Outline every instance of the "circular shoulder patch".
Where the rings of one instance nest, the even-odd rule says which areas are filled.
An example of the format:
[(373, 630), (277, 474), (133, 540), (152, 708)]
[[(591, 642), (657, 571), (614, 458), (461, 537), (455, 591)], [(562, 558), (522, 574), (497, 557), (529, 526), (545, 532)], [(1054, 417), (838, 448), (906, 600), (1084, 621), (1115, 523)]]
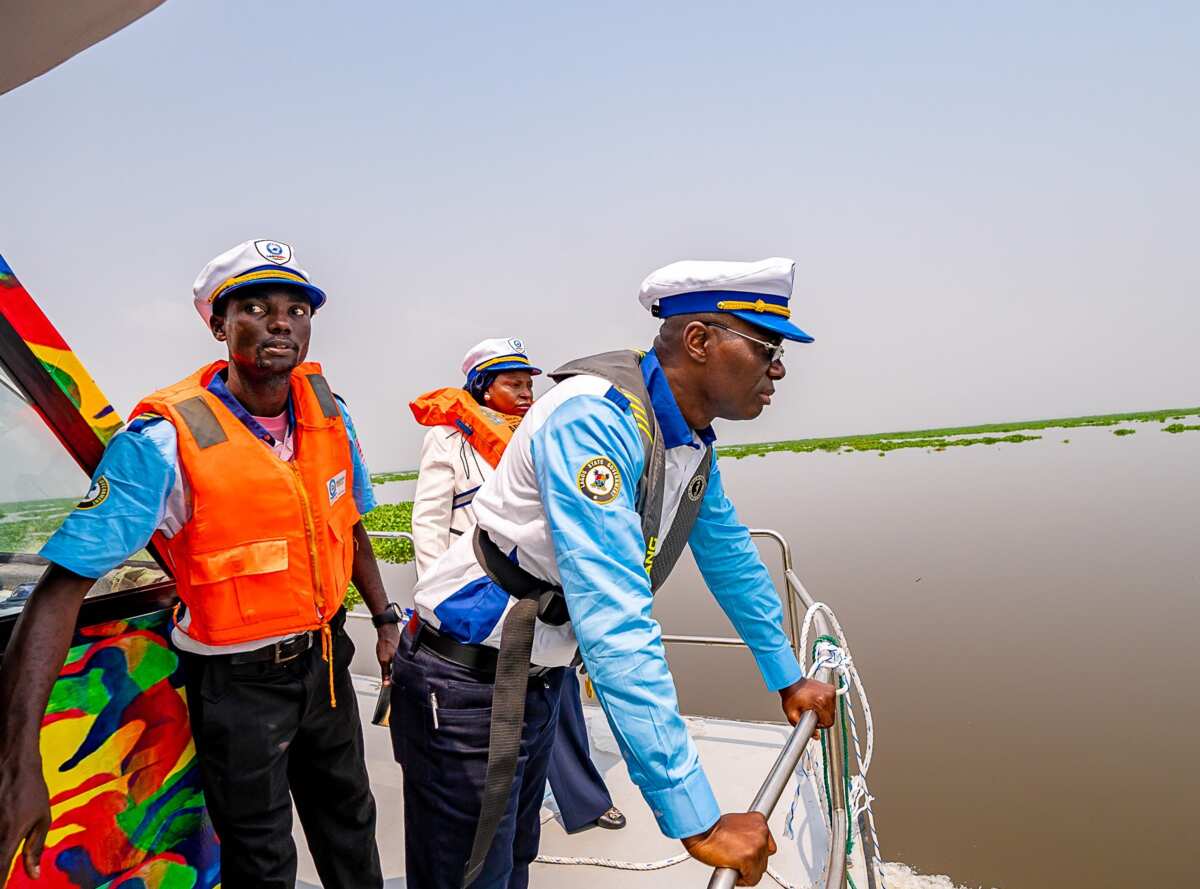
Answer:
[(691, 501), (698, 501), (703, 496), (707, 486), (707, 477), (700, 475), (693, 478), (687, 489), (687, 495)]
[(597, 504), (606, 505), (614, 501), (619, 494), (622, 482), (620, 472), (614, 461), (606, 457), (594, 457), (586, 462), (581, 468), (577, 477), (577, 484), (582, 494)]
[(104, 476), (100, 476), (91, 486), (84, 499), (77, 504), (76, 509), (85, 510), (96, 508), (106, 500), (109, 494), (110, 488), (108, 481)]

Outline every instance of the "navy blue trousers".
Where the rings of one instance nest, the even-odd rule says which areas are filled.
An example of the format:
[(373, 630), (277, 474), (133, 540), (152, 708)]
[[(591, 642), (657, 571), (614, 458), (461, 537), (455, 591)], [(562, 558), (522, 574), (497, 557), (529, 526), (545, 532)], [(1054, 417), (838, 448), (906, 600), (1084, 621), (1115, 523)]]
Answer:
[[(489, 741), (493, 685), (486, 677), (443, 659), (427, 649), (415, 647), (414, 635), (405, 631), (393, 666), (390, 726), (394, 752), (404, 771), (405, 845), (408, 889), (460, 889), (481, 807)], [(540, 837), (540, 811), (558, 723), (565, 668), (557, 668), (529, 681), (521, 748), (508, 807), (481, 872), (471, 889), (527, 889), (529, 866), (537, 854)]]
[(556, 738), (551, 754), (548, 779), (567, 831), (578, 830), (594, 822), (612, 806), (612, 800), (601, 775), (591, 760), (577, 674), (572, 670), (568, 670), (562, 683), (562, 698)]

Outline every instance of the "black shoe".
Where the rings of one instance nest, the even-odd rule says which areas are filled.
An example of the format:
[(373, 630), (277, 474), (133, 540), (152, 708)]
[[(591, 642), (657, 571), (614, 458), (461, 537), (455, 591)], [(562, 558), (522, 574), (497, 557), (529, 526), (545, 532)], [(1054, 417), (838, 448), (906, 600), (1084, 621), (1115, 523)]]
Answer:
[(609, 809), (594, 822), (598, 826), (607, 829), (614, 830), (623, 828), (626, 824), (626, 817), (614, 806)]

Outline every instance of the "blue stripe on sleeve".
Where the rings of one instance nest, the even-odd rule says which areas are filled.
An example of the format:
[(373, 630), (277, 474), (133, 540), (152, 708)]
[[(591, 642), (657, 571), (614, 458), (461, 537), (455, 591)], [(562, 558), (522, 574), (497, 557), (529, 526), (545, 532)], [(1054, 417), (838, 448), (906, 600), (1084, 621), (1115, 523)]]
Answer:
[(374, 494), (369, 472), (361, 448), (355, 428), (345, 405), (339, 397), (336, 400), (346, 428), (350, 444), (353, 473), (353, 492), (359, 515), (365, 515), (376, 507), (377, 503)]
[(507, 592), (492, 581), (490, 577), (484, 576), (472, 581), (453, 593), (433, 609), (439, 621), (439, 631), (461, 642), (469, 644), (480, 644), (490, 635), (503, 615), (510, 598)]
[(96, 493), (94, 506), (76, 508), (41, 549), (40, 556), (84, 577), (98, 578), (121, 564), (146, 545), (162, 520), (167, 498), (175, 482), (175, 465), (166, 459), (155, 442), (140, 432), (121, 431), (111, 440), (92, 479), (91, 493)]

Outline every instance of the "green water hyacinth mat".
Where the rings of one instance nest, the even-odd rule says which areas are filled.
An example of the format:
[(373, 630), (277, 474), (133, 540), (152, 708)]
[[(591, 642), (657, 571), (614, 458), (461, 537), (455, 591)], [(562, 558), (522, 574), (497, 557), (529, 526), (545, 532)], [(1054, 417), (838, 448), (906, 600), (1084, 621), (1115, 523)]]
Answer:
[[(363, 518), (364, 527), (369, 531), (401, 531), (411, 533), (411, 526), (413, 503), (409, 501), (395, 504), (380, 504)], [(379, 560), (393, 564), (404, 564), (413, 560), (414, 554), (411, 542), (406, 539), (376, 539), (372, 541), (374, 550)], [(352, 583), (346, 597), (346, 607), (352, 608), (362, 602), (361, 596)]]
[[(719, 447), (718, 451), (721, 456), (737, 459), (787, 451), (801, 453), (820, 451), (831, 453), (845, 453), (873, 451), (883, 454), (888, 451), (909, 448), (922, 448), (933, 451), (943, 451), (948, 448), (1005, 443), (1018, 443), (1040, 440), (1042, 436), (1023, 433), (1055, 428), (1118, 426), (1127, 423), (1166, 423), (1200, 416), (1200, 406), (1139, 412), (1051, 419), (824, 438), (805, 439)], [(1200, 425), (1191, 425), (1175, 422), (1162, 427), (1162, 431), (1176, 433), (1200, 429)], [(1137, 430), (1123, 428), (1114, 431), (1116, 435), (1125, 436)]]

